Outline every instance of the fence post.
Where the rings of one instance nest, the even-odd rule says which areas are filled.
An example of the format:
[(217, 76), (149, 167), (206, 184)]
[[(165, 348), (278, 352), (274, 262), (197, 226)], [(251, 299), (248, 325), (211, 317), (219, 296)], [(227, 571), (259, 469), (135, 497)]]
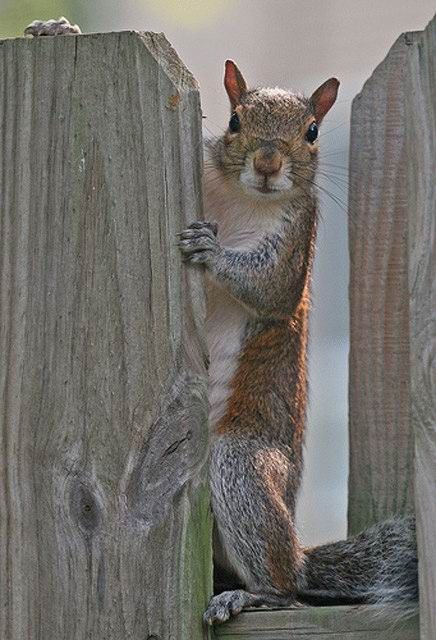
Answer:
[(435, 247), (436, 193), (435, 185), (436, 167), (436, 18), (420, 36), (414, 40), (408, 55), (405, 120), (406, 150), (408, 169), (409, 235), (410, 346), (411, 362), (411, 418), (415, 435), (415, 474), (418, 548), (419, 552), (421, 640), (429, 640), (434, 637), (436, 626), (436, 550), (434, 542), (436, 527), (436, 480), (435, 347), (436, 308), (435, 299)]
[(11, 40), (0, 42), (0, 414), (1, 426), (0, 457), (1, 639), (8, 640), (38, 639), (195, 640), (205, 637), (200, 618), (211, 589), (211, 524), (206, 476), (208, 442), (203, 299), (200, 274), (182, 267), (174, 235), (201, 211), (201, 118), (198, 90), (194, 79), (161, 34), (124, 32), (73, 37)]
[(410, 364), (407, 236), (409, 215), (407, 191), (407, 158), (405, 153), (404, 108), (406, 90), (404, 76), (409, 46), (417, 34), (403, 34), (398, 38), (385, 59), (375, 70), (353, 102), (351, 120), (349, 210), (350, 291), (350, 351), (349, 412), (350, 451), (349, 500), (348, 514), (349, 532), (353, 533), (394, 514), (413, 510), (414, 448), (413, 433), (410, 422)]
[(436, 553), (434, 543), (436, 524), (436, 444), (434, 362), (435, 326), (434, 257), (436, 198), (434, 183), (436, 167), (436, 21), (435, 17), (423, 32), (403, 34), (353, 102), (350, 162), (350, 252), (352, 265), (350, 287), (351, 311), (350, 397), (350, 475), (349, 530), (354, 532), (389, 515), (416, 509), (420, 583), (420, 623), (422, 640), (433, 639), (436, 626)]

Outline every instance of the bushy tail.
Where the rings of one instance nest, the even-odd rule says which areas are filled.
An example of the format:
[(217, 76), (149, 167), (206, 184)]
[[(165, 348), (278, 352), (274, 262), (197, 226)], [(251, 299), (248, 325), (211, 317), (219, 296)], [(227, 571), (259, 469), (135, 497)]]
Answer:
[(407, 604), (405, 611), (413, 613), (418, 600), (418, 565), (415, 528), (415, 518), (411, 517), (397, 518), (377, 524), (346, 540), (323, 545), (305, 550), (306, 559), (304, 571), (299, 588), (299, 599), (311, 604), (343, 604), (362, 603), (392, 605)]

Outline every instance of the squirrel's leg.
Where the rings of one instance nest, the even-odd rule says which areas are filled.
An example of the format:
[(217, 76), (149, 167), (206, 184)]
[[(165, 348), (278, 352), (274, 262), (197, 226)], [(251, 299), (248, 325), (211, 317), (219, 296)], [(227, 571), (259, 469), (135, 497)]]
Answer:
[(205, 622), (209, 624), (223, 622), (246, 607), (265, 605), (286, 606), (295, 601), (297, 579), (302, 567), (303, 554), (297, 539), (291, 511), (286, 501), (288, 495), (293, 495), (293, 475), (292, 464), (287, 455), (279, 449), (255, 440), (233, 436), (223, 436), (214, 442), (211, 453), (210, 479), (213, 509), (220, 538), (229, 562), (245, 588), (224, 592), (213, 597), (204, 615)]
[(59, 18), (46, 21), (36, 20), (29, 24), (24, 31), (24, 35), (41, 36), (68, 35), (70, 34), (75, 35), (82, 33), (78, 25), (70, 23), (64, 16)]

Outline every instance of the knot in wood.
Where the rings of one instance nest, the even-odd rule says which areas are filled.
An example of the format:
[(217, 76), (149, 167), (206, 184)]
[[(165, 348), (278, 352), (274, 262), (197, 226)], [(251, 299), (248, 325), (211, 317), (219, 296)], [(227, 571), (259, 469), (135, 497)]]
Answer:
[(87, 537), (91, 535), (99, 528), (101, 521), (101, 510), (96, 496), (91, 487), (90, 487), (78, 479), (72, 486), (70, 495), (71, 507), (71, 513), (74, 519), (77, 523), (83, 534)]

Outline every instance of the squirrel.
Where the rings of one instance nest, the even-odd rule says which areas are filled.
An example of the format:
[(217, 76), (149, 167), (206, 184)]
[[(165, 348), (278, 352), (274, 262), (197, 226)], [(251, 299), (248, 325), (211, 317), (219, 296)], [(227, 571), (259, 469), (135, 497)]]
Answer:
[(318, 151), (318, 128), (335, 101), (340, 83), (334, 77), (325, 82), (308, 98), (298, 93), (276, 89), (249, 89), (238, 67), (231, 60), (226, 61), (224, 83), (230, 102), (230, 121), (223, 136), (207, 142), (204, 178), (204, 208), (211, 222), (195, 222), (180, 234), (179, 246), (187, 262), (205, 267), (207, 303), (206, 331), (210, 356), (209, 380), (210, 420), (212, 435), (210, 459), (210, 483), (215, 524), (214, 555), (217, 592), (229, 579), (233, 588), (214, 595), (203, 617), (207, 624), (222, 623), (248, 606), (287, 606), (299, 600), (310, 604), (414, 602), (418, 596), (417, 559), (414, 517), (393, 519), (376, 525), (347, 540), (304, 550), (299, 541), (295, 526), (295, 506), (302, 473), (307, 388), (306, 357), (311, 276), (318, 216), (315, 182)]
[[(326, 81), (308, 98), (301, 94), (280, 89), (249, 89), (235, 62), (226, 61), (224, 83), (230, 102), (230, 120), (224, 135), (205, 143), (204, 202), (209, 221), (196, 221), (179, 234), (178, 244), (186, 262), (205, 270), (207, 305), (206, 331), (210, 356), (209, 379), (210, 422), (212, 430), (210, 461), (210, 485), (215, 522), (214, 547), (216, 590), (203, 617), (207, 624), (221, 623), (247, 607), (265, 605), (286, 606), (299, 601), (312, 604), (345, 603), (417, 602), (418, 593), (417, 558), (414, 517), (397, 518), (377, 524), (346, 540), (307, 549), (300, 544), (295, 526), (295, 508), (302, 472), (307, 390), (306, 357), (311, 275), (319, 210), (315, 184), (318, 150), (318, 127), (336, 100), (339, 83), (334, 77)], [(80, 33), (79, 27), (64, 19), (33, 22), (24, 32), (35, 36)]]

